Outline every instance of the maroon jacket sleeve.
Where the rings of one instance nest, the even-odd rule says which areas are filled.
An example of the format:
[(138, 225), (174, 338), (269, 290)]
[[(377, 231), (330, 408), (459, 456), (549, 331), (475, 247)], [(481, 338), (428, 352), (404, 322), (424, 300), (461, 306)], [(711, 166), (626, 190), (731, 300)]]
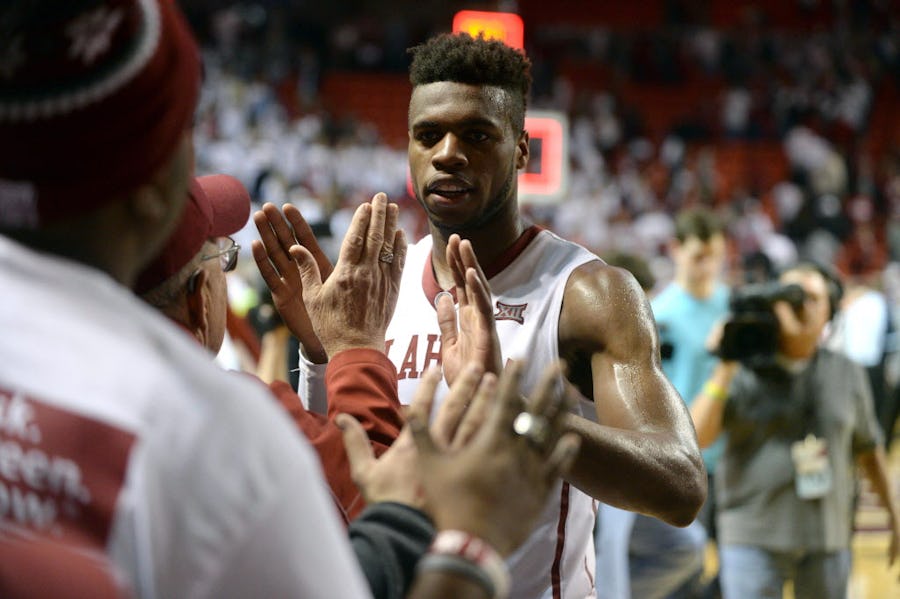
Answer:
[(340, 413), (346, 413), (353, 416), (362, 424), (370, 439), (376, 455), (381, 455), (396, 439), (405, 422), (402, 415), (398, 396), (396, 368), (383, 352), (369, 349), (355, 349), (339, 353), (329, 361), (325, 377), (328, 400), (328, 415), (330, 420)]
[(307, 411), (290, 385), (281, 381), (272, 382), (269, 388), (313, 446), (320, 458), (325, 476), (336, 502), (340, 507), (346, 523), (356, 517), (366, 505), (351, 477), (349, 463), (343, 444), (341, 431), (334, 423), (334, 417), (340, 413), (347, 413), (360, 421), (369, 436), (375, 455), (381, 455), (397, 437), (404, 423), (398, 398), (395, 367), (382, 352), (368, 349), (354, 349), (339, 353), (330, 360), (326, 372), (326, 385), (329, 409), (328, 417)]

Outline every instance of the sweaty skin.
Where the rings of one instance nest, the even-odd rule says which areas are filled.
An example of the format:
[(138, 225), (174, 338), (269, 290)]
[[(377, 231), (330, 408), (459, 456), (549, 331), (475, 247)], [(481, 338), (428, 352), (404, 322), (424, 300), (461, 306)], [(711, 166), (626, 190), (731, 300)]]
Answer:
[[(582, 449), (567, 479), (593, 497), (615, 506), (652, 515), (672, 524), (684, 526), (692, 521), (706, 497), (706, 476), (691, 420), (684, 403), (662, 372), (655, 324), (646, 298), (631, 274), (598, 261), (580, 266), (568, 280), (560, 317), (559, 354), (569, 362), (568, 378), (587, 398), (593, 398), (598, 424), (572, 414), (567, 425), (583, 437)], [(524, 168), (528, 158), (528, 133), (516, 130), (509, 117), (512, 98), (501, 88), (438, 81), (414, 87), (409, 108), (409, 163), (416, 196), (428, 215), (433, 242), (432, 265), (439, 284), (446, 290), (455, 284), (444, 254), (451, 231), (471, 241), (480, 264), (486, 268), (518, 239), (527, 226), (518, 213), (516, 171)]]
[(659, 344), (655, 325), (646, 295), (627, 271), (592, 261), (576, 270), (568, 282), (560, 318), (559, 340), (560, 354), (573, 366), (568, 377), (586, 396), (593, 399), (599, 425), (577, 416), (570, 417), (570, 426), (585, 437), (581, 453), (569, 476), (571, 482), (590, 495), (611, 505), (649, 514), (675, 525), (688, 525), (706, 495), (705, 473), (690, 416), (684, 403), (663, 373), (659, 359)]

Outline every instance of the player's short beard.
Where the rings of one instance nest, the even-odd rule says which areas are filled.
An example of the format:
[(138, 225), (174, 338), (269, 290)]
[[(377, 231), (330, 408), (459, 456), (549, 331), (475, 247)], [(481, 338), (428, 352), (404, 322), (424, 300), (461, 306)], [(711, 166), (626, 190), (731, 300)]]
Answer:
[[(445, 224), (430, 218), (433, 225), (441, 232), (443, 237), (447, 238), (454, 233), (462, 234), (467, 231), (478, 230), (483, 228), (495, 218), (506, 206), (509, 201), (517, 202), (517, 198), (512, 192), (514, 182), (517, 175), (517, 170), (514, 163), (512, 163), (505, 181), (498, 193), (491, 199), (486, 210), (468, 221), (460, 224)], [(415, 193), (419, 202), (431, 217), (431, 213), (422, 198), (418, 186), (415, 186)]]

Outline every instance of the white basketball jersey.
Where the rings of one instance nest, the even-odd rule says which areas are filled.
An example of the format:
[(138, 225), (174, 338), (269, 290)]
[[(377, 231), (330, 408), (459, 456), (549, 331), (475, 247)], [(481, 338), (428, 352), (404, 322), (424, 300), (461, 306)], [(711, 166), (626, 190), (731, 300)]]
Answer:
[[(574, 268), (598, 258), (580, 246), (562, 239), (549, 231), (532, 226), (495, 266), (496, 274), (488, 272), (496, 323), (504, 359), (528, 359), (522, 386), (528, 392), (535, 386), (545, 366), (558, 358), (558, 322), (566, 283)], [(513, 586), (510, 596), (524, 599), (544, 597), (578, 599), (594, 597), (594, 577), (595, 561), (593, 539), (596, 501), (567, 483), (559, 483), (535, 530), (526, 542), (509, 560)], [(433, 301), (439, 290), (431, 264), (432, 238), (428, 236), (409, 247), (396, 312), (386, 334), (386, 351), (398, 370), (400, 401), (409, 404), (421, 376), (428, 366), (440, 363), (440, 334)], [(447, 390), (443, 387), (438, 393), (438, 402)], [(594, 414), (591, 407), (578, 413)]]

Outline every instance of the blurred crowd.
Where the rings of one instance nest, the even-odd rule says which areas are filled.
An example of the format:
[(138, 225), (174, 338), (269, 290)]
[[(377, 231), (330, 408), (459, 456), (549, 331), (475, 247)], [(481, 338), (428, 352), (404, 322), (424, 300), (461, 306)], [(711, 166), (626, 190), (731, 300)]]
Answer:
[[(499, 0), (489, 8), (519, 12), (528, 24), (526, 52), (480, 35), (440, 33), (463, 2), (350, 0), (310, 5), (303, 0), (185, 0), (186, 16), (169, 0), (77, 0), (51, 11), (49, 0), (17, 0), (0, 17), (0, 286), (6, 297), (0, 323), (0, 597), (371, 596), (377, 599), (465, 597), (765, 597), (789, 584), (796, 599), (846, 596), (858, 506), (873, 498), (886, 511), (888, 567), (900, 561), (900, 512), (886, 459), (900, 414), (900, 118), (896, 118), (899, 16), (885, 0), (763, 0), (738, 10), (722, 1), (672, 0), (634, 4)], [(540, 172), (549, 151), (527, 109), (554, 111), (566, 125), (564, 191), (544, 202), (518, 187), (517, 171)], [(720, 575), (706, 571), (713, 539)]]
[[(900, 70), (899, 17), (887, 2), (797, 2), (809, 19), (802, 31), (771, 26), (764, 7), (747, 6), (731, 28), (716, 28), (702, 9), (708, 3), (666, 2), (662, 26), (652, 32), (557, 23), (530, 27), (529, 55), (535, 63), (532, 107), (564, 111), (570, 118), (570, 186), (563, 202), (555, 205), (525, 207), (531, 219), (601, 254), (614, 251), (632, 253), (647, 261), (660, 289), (673, 276), (667, 250), (677, 210), (694, 205), (712, 206), (729, 225), (729, 282), (737, 284), (769, 274), (801, 257), (836, 265), (849, 282), (885, 293), (894, 312), (900, 300), (900, 151), (896, 132), (877, 130), (887, 120), (875, 118), (878, 97), (895, 97)], [(294, 203), (326, 238), (341, 239), (355, 206), (382, 190), (402, 206), (414, 203), (406, 188), (406, 149), (389, 144), (375, 125), (337, 114), (321, 101), (319, 85), (328, 69), (392, 72), (406, 67), (405, 47), (450, 21), (451, 8), (417, 7), (389, 19), (369, 3), (359, 2), (357, 19), (344, 15), (339, 26), (329, 27), (329, 12), (295, 14), (292, 3), (274, 5), (240, 2), (218, 10), (196, 11), (197, 29), (206, 32), (204, 92), (195, 127), (198, 169), (202, 172), (228, 172), (240, 178), (257, 202)], [(777, 149), (785, 166), (782, 179), (726, 181), (722, 169), (728, 146), (742, 143), (764, 143)], [(628, 86), (645, 84), (711, 90), (692, 107), (676, 112), (664, 127), (652, 126), (653, 108), (629, 101)], [(402, 226), (413, 239), (424, 234), (424, 221), (418, 210), (401, 210)], [(668, 99), (657, 98), (661, 110)]]

